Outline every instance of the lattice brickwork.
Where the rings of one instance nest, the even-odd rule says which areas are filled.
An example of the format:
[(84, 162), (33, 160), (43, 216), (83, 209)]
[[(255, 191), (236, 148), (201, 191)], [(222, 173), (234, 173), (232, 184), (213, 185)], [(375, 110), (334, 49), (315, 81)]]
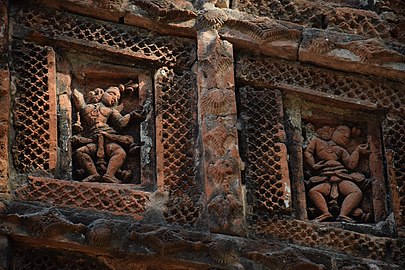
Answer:
[(96, 259), (80, 253), (66, 251), (66, 252), (52, 250), (50, 249), (40, 249), (34, 248), (18, 247), (14, 256), (14, 264), (12, 269), (25, 270), (72, 270), (70, 269), (81, 270), (95, 269), (102, 270), (108, 270), (111, 269), (99, 262)]
[(402, 255), (405, 254), (405, 240), (404, 238), (400, 238), (393, 242), (392, 247), (392, 257), (397, 259), (399, 260), (398, 263), (403, 268), (405, 268), (405, 257)]
[(310, 27), (321, 28), (325, 28), (346, 33), (363, 35), (369, 37), (376, 37), (387, 38), (391, 37), (388, 23), (381, 19), (377, 13), (360, 9), (352, 8), (331, 8), (324, 4), (313, 1), (277, 0), (236, 0), (234, 5), (240, 10), (257, 15), (282, 20), (286, 20)]
[(60, 12), (48, 13), (41, 12), (30, 9), (19, 11), (16, 18), (17, 23), (38, 32), (48, 38), (55, 39), (84, 46), (90, 46), (99, 49), (105, 49), (114, 52), (119, 52), (124, 55), (158, 61), (164, 64), (190, 66), (195, 60), (195, 41), (183, 38), (160, 36), (149, 31), (134, 27), (128, 27), (111, 23), (101, 22), (96, 20)]
[(14, 126), (16, 133), (13, 148), (14, 163), (18, 172), (27, 172), (36, 170), (48, 172), (54, 168), (56, 160), (55, 155), (55, 149), (51, 149), (56, 143), (56, 123), (55, 96), (55, 90), (50, 85), (54, 70), (50, 70), (51, 66), (49, 62), (52, 57), (53, 53), (48, 47), (44, 47), (25, 42), (19, 47), (13, 49), (13, 73), (17, 89), (14, 100), (13, 113)]
[(157, 74), (156, 81), (157, 107), (161, 125), (161, 134), (157, 138), (157, 145), (162, 144), (162, 152), (160, 157), (158, 157), (158, 170), (161, 170), (163, 174), (163, 184), (170, 193), (170, 198), (167, 204), (168, 211), (164, 213), (168, 222), (183, 223), (193, 224), (199, 216), (201, 208), (196, 204), (201, 194), (196, 182), (195, 156), (196, 126), (197, 121), (196, 116), (197, 105), (196, 100), (196, 80), (195, 76), (192, 72), (174, 73), (172, 70), (160, 69)]
[(112, 212), (121, 215), (135, 215), (144, 212), (145, 208), (145, 204), (149, 201), (148, 197), (148, 193), (139, 191), (133, 190), (125, 186), (110, 186), (105, 184), (91, 183), (84, 183), (54, 179), (30, 177), (28, 184), (19, 188), (15, 192), (16, 198), (23, 201), (33, 201), (46, 203), (56, 206), (80, 208)]
[(283, 83), (305, 87), (322, 92), (339, 96), (369, 101), (375, 103), (381, 108), (385, 108), (402, 115), (405, 115), (405, 95), (403, 94), (404, 84), (387, 81), (381, 79), (375, 80), (367, 76), (358, 75), (354, 76), (341, 72), (334, 72), (324, 69), (282, 60), (262, 57), (245, 57), (241, 56), (238, 60), (236, 73), (238, 78), (250, 84), (265, 87), (275, 83)]
[(403, 244), (399, 243), (396, 239), (372, 236), (336, 228), (329, 227), (296, 220), (285, 220), (273, 219), (267, 222), (259, 222), (256, 227), (258, 232), (277, 239), (293, 241), (293, 242), (307, 246), (328, 248), (334, 251), (339, 251), (361, 257), (379, 260), (387, 260), (391, 261), (400, 260), (400, 256), (395, 256), (395, 252), (399, 252), (404, 249)]
[(326, 15), (329, 19), (329, 28), (343, 32), (371, 37), (389, 38), (390, 36), (388, 25), (386, 22), (382, 21), (380, 17), (375, 13), (370, 11), (358, 10), (346, 8), (338, 8), (333, 10)]
[(277, 19), (294, 21), (295, 22), (299, 21), (300, 14), (296, 7), (293, 0), (269, 0), (271, 1), (263, 0), (256, 0), (258, 1), (250, 0), (237, 0), (237, 7), (239, 10), (261, 16), (268, 16)]
[(283, 175), (282, 167), (287, 167), (286, 154), (282, 149), (285, 149), (284, 140), (284, 131), (282, 123), (282, 114), (281, 93), (277, 91), (268, 89), (257, 90), (251, 87), (243, 87), (239, 89), (241, 119), (243, 126), (242, 136), (240, 141), (243, 150), (243, 159), (246, 165), (245, 172), (245, 177), (248, 193), (248, 205), (254, 205), (253, 210), (253, 219), (258, 219), (260, 215), (266, 215), (270, 212), (285, 210), (288, 206), (289, 194), (286, 190), (288, 175)]

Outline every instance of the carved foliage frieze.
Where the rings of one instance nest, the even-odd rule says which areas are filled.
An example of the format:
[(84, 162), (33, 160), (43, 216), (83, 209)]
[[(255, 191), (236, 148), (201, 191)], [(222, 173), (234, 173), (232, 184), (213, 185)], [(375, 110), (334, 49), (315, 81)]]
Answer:
[[(303, 37), (299, 51), (299, 57), (302, 62), (311, 62), (325, 66), (343, 70), (375, 75), (390, 78), (396, 80), (402, 77), (403, 70), (405, 65), (405, 57), (403, 45), (396, 43), (389, 43), (381, 39), (373, 38), (368, 38), (358, 35), (349, 35), (336, 32), (323, 31), (314, 29), (308, 29), (303, 32)], [(319, 56), (320, 54), (324, 56), (321, 59)]]
[[(215, 30), (199, 31), (200, 36), (205, 38), (198, 41), (198, 57), (201, 64), (198, 69), (199, 97), (202, 116), (202, 140), (204, 152), (204, 168), (207, 203), (207, 209), (209, 217), (209, 227), (212, 232), (222, 232), (236, 234), (244, 234), (244, 211), (242, 198), (241, 171), (244, 165), (239, 155), (238, 142), (236, 127), (236, 102), (234, 88), (232, 47), (230, 43), (221, 40)], [(214, 7), (213, 11), (223, 11)]]
[(294, 29), (274, 20), (269, 19), (265, 18), (250, 20), (242, 20), (234, 18), (226, 20), (225, 26), (227, 26), (233, 30), (236, 30), (248, 35), (259, 42), (264, 44), (269, 42), (281, 40), (298, 40), (301, 36), (301, 32), (299, 28)]
[[(377, 3), (376, 11), (347, 7), (338, 7), (312, 1), (295, 1), (291, 0), (279, 1), (274, 0), (268, 1), (260, 1), (238, 0), (232, 4), (240, 10), (253, 14), (280, 20), (285, 20), (309, 27), (313, 28), (333, 30), (350, 34), (358, 34), (367, 37), (389, 38), (393, 37), (397, 39), (398, 35), (393, 35), (389, 32), (395, 33), (397, 28), (394, 24), (390, 24), (382, 14), (381, 5), (384, 5), (384, 9), (388, 8), (388, 4)], [(393, 11), (399, 15), (400, 8), (396, 7)]]
[(192, 19), (196, 19), (197, 15), (192, 4), (184, 0), (175, 2), (166, 0), (162, 1), (151, 0), (136, 0), (131, 3), (147, 12), (148, 16), (154, 20), (162, 22), (173, 22), (186, 21)]

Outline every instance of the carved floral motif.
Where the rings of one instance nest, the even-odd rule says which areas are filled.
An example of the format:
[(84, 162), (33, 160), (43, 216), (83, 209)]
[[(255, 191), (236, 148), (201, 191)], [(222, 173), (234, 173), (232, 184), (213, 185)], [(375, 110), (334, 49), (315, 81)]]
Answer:
[(202, 99), (202, 103), (203, 109), (209, 113), (211, 113), (217, 115), (222, 115), (228, 113), (233, 106), (232, 107), (232, 102), (235, 98), (234, 92), (230, 90), (212, 89), (206, 91), (203, 95)]
[(391, 49), (381, 40), (375, 38), (371, 39), (364, 39), (348, 41), (340, 41), (338, 37), (319, 32), (312, 36), (305, 37), (301, 44), (301, 48), (315, 54), (327, 54), (336, 49), (341, 49), (346, 50), (358, 57), (361, 62), (380, 65), (392, 62), (405, 62), (405, 56), (397, 51)]
[(152, 19), (166, 22), (177, 21), (185, 21), (190, 19), (194, 19), (197, 15), (192, 9), (192, 5), (186, 1), (177, 1), (177, 3), (173, 3), (172, 1), (163, 0), (165, 1), (149, 0), (137, 0), (132, 2), (133, 4), (145, 10)]
[(20, 224), (25, 227), (33, 233), (41, 237), (50, 238), (60, 236), (66, 233), (82, 233), (86, 230), (86, 226), (80, 223), (78, 224), (74, 224), (69, 220), (61, 213), (57, 209), (49, 208), (30, 214), (25, 214), (21, 215), (17, 214), (10, 214), (4, 217), (4, 221)]
[(269, 19), (259, 19), (246, 21), (232, 18), (226, 21), (225, 25), (235, 30), (239, 31), (248, 35), (262, 43), (270, 42), (279, 40), (298, 39), (301, 37), (301, 32), (296, 29), (292, 29), (276, 21)]

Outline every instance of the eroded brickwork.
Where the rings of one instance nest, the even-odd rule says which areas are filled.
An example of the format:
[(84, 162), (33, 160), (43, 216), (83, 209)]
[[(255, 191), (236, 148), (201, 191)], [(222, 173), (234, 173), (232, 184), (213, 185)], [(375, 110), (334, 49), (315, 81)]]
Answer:
[(169, 192), (169, 200), (167, 203), (167, 211), (163, 214), (169, 223), (194, 224), (200, 215), (201, 207), (198, 203), (201, 194), (199, 186), (197, 182), (197, 172), (195, 167), (196, 157), (195, 149), (196, 141), (196, 109), (196, 79), (194, 74), (187, 71), (178, 72), (163, 68), (157, 71), (155, 78), (156, 82), (157, 128), (161, 130), (156, 139), (159, 145), (157, 161), (158, 165), (158, 185)]
[(6, 3), (4, 1), (0, 1), (0, 74), (0, 105), (2, 109), (0, 113), (0, 194), (7, 193), (8, 189), (9, 169), (8, 158), (9, 160), (9, 148), (8, 144), (9, 142), (8, 138), (10, 118), (10, 78), (9, 69), (7, 64), (8, 50), (8, 12)]

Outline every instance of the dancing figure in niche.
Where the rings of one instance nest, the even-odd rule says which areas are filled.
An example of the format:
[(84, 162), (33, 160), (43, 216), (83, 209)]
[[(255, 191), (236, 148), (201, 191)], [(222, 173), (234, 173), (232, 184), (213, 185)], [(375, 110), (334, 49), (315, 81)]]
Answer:
[[(304, 160), (311, 170), (316, 175), (309, 178), (309, 182), (316, 185), (309, 190), (308, 194), (315, 206), (322, 214), (314, 220), (319, 222), (334, 219), (333, 215), (329, 212), (328, 204), (331, 206), (338, 206), (338, 197), (341, 196), (344, 198), (340, 206), (340, 213), (336, 220), (350, 222), (356, 222), (348, 216), (360, 203), (363, 196), (362, 192), (357, 185), (365, 180), (365, 176), (361, 173), (357, 172), (348, 172), (354, 170), (358, 165), (361, 154), (369, 154), (369, 144), (359, 144), (351, 154), (344, 148), (350, 140), (351, 133), (351, 129), (347, 126), (342, 125), (331, 131), (331, 136), (325, 140), (318, 137), (313, 137), (304, 152)], [(327, 125), (319, 131), (332, 130)], [(328, 203), (325, 199), (329, 199)]]
[(87, 177), (82, 180), (84, 182), (93, 182), (120, 183), (120, 180), (115, 177), (115, 173), (120, 169), (124, 162), (126, 157), (126, 152), (122, 146), (129, 146), (134, 144), (134, 140), (132, 136), (128, 135), (120, 135), (115, 131), (127, 126), (131, 119), (141, 122), (145, 119), (141, 114), (135, 111), (123, 116), (117, 108), (121, 95), (120, 90), (125, 87), (121, 84), (120, 88), (111, 86), (105, 90), (98, 88), (90, 92), (90, 97), (89, 104), (86, 103), (81, 93), (75, 89), (73, 92), (73, 99), (75, 107), (79, 111), (80, 119), (84, 129), (81, 136), (73, 136), (74, 143), (82, 145), (74, 152), (78, 165), (85, 170)]

